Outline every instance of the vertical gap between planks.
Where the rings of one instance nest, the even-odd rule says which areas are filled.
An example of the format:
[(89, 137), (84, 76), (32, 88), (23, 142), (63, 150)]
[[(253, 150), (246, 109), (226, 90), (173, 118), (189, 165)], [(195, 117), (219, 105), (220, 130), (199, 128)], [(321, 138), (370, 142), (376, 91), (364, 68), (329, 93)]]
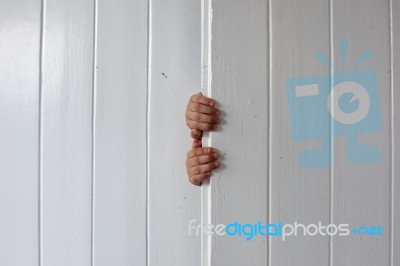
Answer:
[(393, 258), (394, 260), (393, 253), (394, 253), (393, 246), (394, 221), (394, 160), (394, 94), (393, 81), (394, 83), (393, 76), (393, 38), (393, 0), (389, 0), (389, 16), (390, 38), (390, 53), (389, 57), (390, 63), (390, 98), (391, 96), (390, 105), (390, 114), (391, 112), (390, 119), (390, 152), (391, 150), (390, 159), (390, 192), (389, 199), (390, 197), (390, 202), (389, 211), (390, 209), (389, 226), (390, 233), (389, 240), (389, 257), (390, 265), (393, 266)]
[(152, 42), (152, 0), (148, 0), (147, 13), (147, 33), (148, 37), (147, 52), (147, 79), (146, 102), (146, 206), (145, 210), (146, 220), (146, 234), (145, 238), (146, 244), (146, 265), (150, 264), (150, 210), (150, 188), (149, 184), (150, 172), (150, 154), (149, 150), (150, 146), (150, 136), (149, 138), (150, 130), (150, 123), (151, 91), (151, 62), (152, 58), (151, 54)]
[[(201, 3), (201, 68), (201, 78), (202, 92), (204, 89), (204, 81), (205, 77), (204, 73), (206, 65), (206, 63), (204, 59), (205, 53), (204, 49), (205, 35), (206, 34), (205, 29), (205, 18), (206, 14), (205, 9), (206, 5), (205, 1), (207, 0), (202, 0)], [(202, 233), (201, 237), (200, 256), (200, 264), (201, 266), (205, 266), (204, 257), (204, 237)], [(201, 221), (203, 224), (204, 218), (204, 199), (205, 193), (204, 188), (202, 185), (201, 192)], [(207, 68), (208, 70), (208, 65)]]
[(96, 204), (95, 200), (96, 186), (96, 128), (97, 115), (96, 117), (97, 109), (97, 62), (98, 40), (98, 0), (94, 0), (94, 27), (93, 42), (94, 46), (93, 53), (93, 78), (92, 83), (93, 87), (92, 92), (92, 145), (92, 173), (91, 202), (91, 265), (94, 266), (95, 264), (95, 216)]
[[(208, 0), (207, 13), (207, 62), (208, 66), (207, 71), (207, 93), (209, 97), (212, 97), (212, 76), (213, 72), (212, 71), (212, 41), (213, 11), (213, 0)], [(208, 191), (207, 196), (207, 224), (212, 224), (212, 185), (213, 181), (210, 179), (208, 179), (209, 184), (204, 188)], [(212, 266), (212, 236), (207, 236), (207, 266)], [(208, 146), (212, 148), (212, 133), (209, 133), (208, 138)]]
[[(212, 91), (211, 87), (212, 75), (211, 47), (212, 37), (212, 0), (202, 0), (202, 27), (201, 32), (202, 40), (202, 72), (202, 90), (208, 97), (212, 97)], [(201, 190), (201, 220), (202, 224), (211, 224), (211, 217), (212, 213), (211, 204), (212, 203), (211, 192), (212, 180), (208, 180), (204, 181)], [(201, 233), (201, 266), (212, 266), (212, 237)], [(205, 132), (202, 139), (207, 146), (212, 146), (212, 138), (211, 140), (212, 133)]]
[(43, 159), (42, 149), (43, 137), (42, 122), (43, 110), (42, 106), (43, 90), (42, 91), (43, 83), (44, 57), (44, 46), (45, 30), (46, 18), (45, 20), (46, 12), (46, 0), (41, 0), (41, 6), (40, 37), (39, 65), (39, 106), (38, 110), (39, 114), (38, 124), (39, 122), (38, 143), (38, 206), (38, 265), (41, 266), (43, 265), (43, 176), (42, 172), (43, 166), (42, 167)]
[[(333, 190), (334, 186), (333, 182), (334, 174), (334, 155), (333, 122), (333, 118), (331, 118), (330, 123), (330, 161), (329, 188), (329, 224), (333, 224)], [(333, 33), (334, 35), (333, 18), (333, 0), (329, 0), (328, 10), (329, 14), (328, 16), (329, 18), (329, 48), (330, 58), (331, 62), (334, 62), (334, 38)], [(329, 235), (329, 241), (328, 248), (329, 246), (328, 257), (328, 262), (329, 266), (333, 266), (333, 237)], [(333, 89), (333, 79), (334, 71), (332, 63), (330, 66), (330, 85)], [(333, 98), (332, 96), (331, 103), (332, 108), (334, 107), (333, 102)], [(334, 109), (332, 109), (332, 110), (334, 114)]]
[[(267, 71), (268, 79), (267, 98), (268, 96), (267, 105), (268, 103), (267, 112), (268, 112), (267, 117), (267, 132), (268, 136), (267, 147), (268, 151), (267, 173), (267, 201), (268, 199), (267, 208), (267, 220), (269, 225), (271, 223), (272, 213), (272, 197), (271, 190), (272, 192), (271, 182), (272, 172), (271, 167), (272, 163), (271, 162), (272, 154), (271, 150), (272, 128), (271, 124), (272, 122), (272, 111), (271, 100), (272, 92), (271, 94), (272, 84), (272, 0), (268, 0), (268, 9), (267, 14), (268, 18), (268, 34), (267, 32), (268, 40), (267, 44), (268, 54), (268, 69)], [(270, 266), (272, 265), (272, 260), (271, 256), (272, 252), (272, 240), (270, 235), (268, 235), (267, 258), (267, 265)]]

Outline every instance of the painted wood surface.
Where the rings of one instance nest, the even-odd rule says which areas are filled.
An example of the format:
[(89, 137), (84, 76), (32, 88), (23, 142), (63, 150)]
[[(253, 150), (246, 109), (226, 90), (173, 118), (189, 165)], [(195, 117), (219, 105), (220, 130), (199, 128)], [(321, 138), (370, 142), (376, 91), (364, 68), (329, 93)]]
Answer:
[[(211, 23), (205, 33), (209, 36), (203, 40), (211, 43), (205, 57), (209, 59), (206, 67), (211, 71), (205, 91), (210, 96), (216, 99), (223, 115), (223, 121), (219, 130), (208, 137), (207, 143), (220, 151), (222, 158), (222, 167), (214, 173), (208, 186), (203, 192), (206, 201), (203, 210), (203, 215), (208, 215), (208, 222), (214, 225), (234, 223), (256, 223), (260, 221), (265, 223), (267, 219), (267, 173), (268, 169), (267, 138), (267, 106), (268, 47), (266, 47), (268, 37), (267, 2), (260, 0), (251, 1), (205, 1), (205, 8), (209, 9), (204, 20)], [(242, 237), (219, 237), (215, 235), (203, 242), (202, 248), (211, 252), (203, 252), (203, 265), (267, 265), (267, 238), (256, 238), (248, 242)]]
[(39, 69), (40, 47), (40, 28), (41, 8), (40, 1), (27, 0), (16, 3), (2, 3), (0, 10), (0, 148), (0, 211), (1, 215), (0, 222), (0, 265), (18, 266), (23, 265), (39, 265), (39, 258), (38, 254), (39, 224), (38, 206), (39, 200), (39, 123)]
[(390, 251), (391, 259), (391, 266), (398, 265), (400, 264), (400, 238), (400, 141), (397, 135), (400, 134), (400, 106), (399, 102), (400, 96), (400, 19), (400, 1), (396, 0), (391, 0), (391, 32), (392, 36), (391, 43), (391, 52), (392, 56), (391, 67), (391, 111), (393, 124), (392, 125), (391, 140), (392, 144), (391, 173), (391, 224), (391, 253)]
[(188, 236), (188, 222), (194, 218), (200, 224), (200, 188), (190, 184), (186, 176), (185, 161), (187, 152), (191, 146), (190, 133), (185, 124), (184, 113), (189, 96), (201, 90), (201, 31), (201, 2), (194, 0), (173, 0), (169, 1), (153, 0), (150, 6), (150, 33), (149, 76), (148, 154), (148, 265), (156, 266), (167, 265), (200, 265), (200, 237)]
[[(346, 63), (342, 67), (337, 67), (334, 71), (360, 71), (371, 68), (376, 74), (382, 125), (382, 130), (375, 132), (360, 132), (357, 142), (372, 145), (380, 150), (382, 158), (379, 163), (364, 163), (350, 164), (345, 160), (349, 158), (349, 145), (350, 140), (345, 137), (335, 138), (333, 148), (334, 160), (332, 190), (332, 223), (347, 223), (354, 227), (365, 225), (378, 225), (384, 228), (384, 236), (377, 237), (352, 235), (351, 237), (341, 237), (333, 238), (332, 249), (332, 265), (390, 265), (390, 213), (391, 147), (391, 129), (390, 62), (390, 16), (389, 1), (370, 0), (364, 1), (355, 1), (335, 0), (332, 6), (332, 34), (334, 61), (335, 65), (339, 66), (342, 64), (337, 43), (340, 38), (348, 39), (348, 45)], [(352, 63), (356, 61), (358, 57), (368, 49), (374, 54), (357, 67), (352, 67)]]
[(146, 148), (147, 78), (148, 16), (148, 0), (134, 1), (119, 0), (117, 1), (98, 1), (96, 43), (94, 117), (94, 175), (93, 222), (93, 265), (99, 266), (104, 265), (146, 265), (146, 166), (147, 154)]
[[(396, 137), (400, 130), (399, 80), (400, 2), (396, 0), (318, 1), (263, 0), (237, 1), (190, 0), (88, 1), (43, 0), (2, 3), (0, 10), (0, 210), (0, 265), (69, 266), (135, 265), (140, 266), (301, 265), (398, 265), (400, 261), (400, 202), (399, 159), (400, 143)], [(371, 68), (377, 75), (382, 131), (360, 135), (360, 142), (374, 145), (382, 152), (382, 160), (377, 164), (349, 164), (346, 160), (346, 137), (327, 136), (333, 142), (326, 147), (333, 160), (333, 168), (311, 169), (298, 167), (300, 152), (320, 147), (320, 140), (293, 141), (286, 84), (288, 79)], [(259, 237), (247, 242), (244, 237), (188, 236), (188, 223), (192, 221), (215, 224), (237, 222), (246, 223), (268, 222), (337, 223), (376, 225), (384, 226), (384, 237), (353, 236), (345, 238), (299, 237), (286, 239)], [(222, 154), (223, 167), (214, 174), (210, 183), (201, 188), (193, 186), (187, 180), (184, 163), (191, 141), (183, 116), (189, 96), (201, 90), (216, 99), (223, 112), (223, 122), (219, 131), (205, 136), (204, 145), (216, 147)], [(347, 63), (351, 63), (368, 48), (374, 55), (355, 68), (340, 66), (339, 39), (348, 40)], [(333, 69), (314, 58), (318, 51), (333, 59), (339, 69)], [(332, 123), (320, 129), (332, 133)]]
[(94, 1), (84, 1), (74, 0), (70, 1), (54, 0), (44, 1), (43, 26), (43, 47), (41, 102), (41, 115), (40, 119), (41, 131), (41, 182), (40, 186), (41, 190), (41, 236), (40, 240), (41, 248), (41, 265), (46, 266), (54, 265), (63, 266), (86, 266), (91, 264), (92, 168), (92, 122), (94, 27)]
[[(379, 237), (351, 236), (346, 238), (312, 237), (300, 237), (284, 242), (276, 238), (270, 238), (268, 265), (396, 265), (396, 240), (399, 234), (396, 225), (398, 221), (396, 185), (396, 141), (395, 137), (397, 126), (396, 118), (397, 104), (395, 100), (396, 75), (393, 71), (393, 93), (391, 89), (391, 60), (396, 70), (396, 19), (399, 15), (397, 3), (392, 3), (394, 10), (390, 10), (390, 1), (374, 1), (309, 1), (305, 2), (285, 1), (269, 1), (270, 39), (264, 42), (265, 49), (270, 50), (268, 92), (271, 100), (270, 105), (262, 104), (269, 109), (269, 130), (265, 132), (269, 141), (268, 197), (270, 221), (313, 223), (347, 223), (351, 226), (374, 225), (384, 227), (385, 235)], [(332, 122), (324, 125), (320, 132), (328, 132), (327, 141), (328, 161), (332, 160), (331, 164), (321, 169), (302, 169), (298, 167), (299, 161), (298, 155), (303, 151), (320, 147), (321, 143), (316, 139), (301, 143), (292, 141), (286, 85), (288, 79), (298, 77), (329, 76), (337, 78), (336, 72), (354, 71), (354, 69), (340, 67), (335, 69), (316, 60), (316, 53), (321, 52), (333, 58), (335, 65), (341, 66), (338, 42), (342, 39), (348, 40), (347, 61), (352, 63), (366, 50), (371, 49), (373, 57), (357, 66), (355, 70), (372, 69), (377, 74), (382, 130), (374, 133), (368, 132), (359, 136), (360, 143), (376, 146), (382, 153), (382, 160), (375, 164), (350, 164), (346, 162), (347, 144), (345, 137), (336, 137)], [(235, 63), (226, 64), (221, 58), (220, 52), (233, 55), (235, 59), (248, 52), (251, 38), (247, 35), (255, 29), (249, 28), (243, 34), (229, 18), (238, 9), (242, 15), (235, 20), (243, 19), (246, 9), (237, 2), (226, 4), (214, 1), (207, 12), (212, 20), (205, 20), (204, 25), (209, 38), (205, 38), (204, 49), (211, 57), (211, 69), (204, 78), (208, 94), (223, 102), (226, 97), (234, 97), (236, 77), (231, 76), (235, 67), (252, 68), (256, 61), (242, 64)], [(232, 209), (215, 207), (230, 189), (235, 179), (244, 175), (238, 172), (232, 173), (228, 171), (236, 165), (232, 158), (227, 157), (224, 162), (226, 166), (204, 191), (203, 216), (213, 224)], [(254, 253), (246, 252), (237, 242), (230, 247), (214, 244), (225, 241), (206, 237), (203, 249), (204, 265), (218, 265), (231, 259), (228, 255), (221, 255), (228, 250), (247, 258), (254, 257)], [(243, 128), (237, 125), (230, 128), (225, 124), (221, 133), (212, 134), (208, 142), (217, 147)], [(233, 106), (246, 113), (248, 101), (246, 97), (239, 97)], [(235, 25), (239, 41), (228, 39), (231, 25)], [(247, 150), (234, 142), (230, 141), (230, 149), (239, 153)], [(393, 42), (393, 58), (391, 59), (390, 12), (392, 12)], [(248, 197), (242, 186), (236, 184), (235, 189), (241, 189), (240, 195)], [(240, 208), (239, 214), (250, 218), (245, 208)], [(249, 76), (242, 70), (240, 79), (244, 80)], [(224, 128), (229, 128), (228, 132), (219, 139), (217, 134), (224, 134)], [(229, 176), (231, 183), (220, 186)], [(264, 50), (258, 49), (261, 58)], [(217, 87), (222, 82), (226, 88)], [(220, 5), (224, 11), (218, 14)], [(337, 114), (338, 110), (333, 109), (333, 115)], [(236, 112), (229, 109), (228, 115)], [(217, 194), (213, 189), (218, 186)], [(219, 255), (221, 260), (216, 262)]]
[[(330, 171), (326, 168), (300, 168), (300, 156), (304, 151), (323, 149), (329, 154), (331, 148), (323, 143), (321, 139), (313, 139), (302, 141), (294, 140), (292, 127), (294, 118), (290, 117), (286, 84), (289, 79), (323, 75), (329, 75), (329, 67), (324, 65), (315, 59), (315, 54), (318, 50), (329, 54), (329, 2), (316, 0), (306, 2), (286, 0), (271, 0), (270, 25), (270, 40), (271, 50), (269, 93), (271, 98), (271, 102), (269, 110), (271, 119), (269, 125), (270, 151), (270, 186), (269, 190), (271, 223), (276, 223), (280, 222), (292, 224), (296, 222), (304, 224), (319, 223), (328, 224), (330, 215)], [(278, 237), (270, 237), (270, 250), (269, 265), (327, 265), (329, 260), (329, 238), (320, 236), (309, 237), (301, 235), (283, 240)], [(330, 132), (330, 125), (326, 124), (319, 128), (321, 135)], [(310, 108), (310, 113), (322, 111)]]

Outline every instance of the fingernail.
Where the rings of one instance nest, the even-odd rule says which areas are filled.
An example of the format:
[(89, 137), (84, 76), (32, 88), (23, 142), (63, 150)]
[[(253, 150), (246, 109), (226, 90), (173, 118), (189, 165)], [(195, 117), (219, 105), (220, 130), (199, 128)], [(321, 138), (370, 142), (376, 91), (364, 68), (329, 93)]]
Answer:
[(209, 104), (211, 106), (215, 105), (214, 104), (214, 102), (210, 101)]
[(218, 158), (218, 154), (216, 153), (212, 156), (214, 156), (214, 158)]
[(207, 152), (210, 153), (213, 151), (211, 149), (207, 149)]
[(214, 165), (217, 166), (219, 165), (219, 162), (215, 162)]

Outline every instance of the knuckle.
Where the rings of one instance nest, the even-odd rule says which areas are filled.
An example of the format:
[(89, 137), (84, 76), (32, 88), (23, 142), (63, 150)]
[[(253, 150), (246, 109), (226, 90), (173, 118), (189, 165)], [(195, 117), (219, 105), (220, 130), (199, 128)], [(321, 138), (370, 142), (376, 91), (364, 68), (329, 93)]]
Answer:
[(199, 184), (201, 181), (199, 177), (199, 175), (196, 175), (192, 177), (192, 179), (195, 184)]
[(217, 161), (209, 163), (210, 170), (213, 170), (218, 168), (219, 163)]
[(205, 153), (205, 148), (201, 148), (200, 150), (199, 148), (199, 152), (198, 155), (201, 156), (199, 155), (204, 155)]
[(201, 172), (201, 170), (200, 165), (199, 167), (198, 165), (193, 168), (195, 174), (200, 174)]
[(193, 116), (193, 118), (194, 120), (199, 121), (201, 117), (202, 116), (198, 113), (195, 113)]
[(192, 183), (194, 185), (199, 185), (199, 182), (198, 182), (196, 177), (195, 176), (191, 176), (189, 179), (190, 183)]

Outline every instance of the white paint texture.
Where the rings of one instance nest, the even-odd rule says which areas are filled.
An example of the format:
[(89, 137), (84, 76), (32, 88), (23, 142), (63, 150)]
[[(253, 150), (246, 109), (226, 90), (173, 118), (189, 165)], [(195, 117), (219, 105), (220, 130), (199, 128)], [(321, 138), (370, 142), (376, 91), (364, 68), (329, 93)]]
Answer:
[[(400, 130), (399, 80), (400, 72), (400, 2), (396, 0), (309, 0), (305, 1), (283, 0), (167, 0), (94, 0), (90, 1), (66, 0), (22, 1), (2, 2), (0, 15), (0, 266), (109, 266), (200, 266), (250, 265), (289, 266), (373, 266), (380, 265), (395, 266), (400, 264), (400, 202), (399, 159), (400, 143), (396, 137)], [(359, 141), (379, 147), (383, 159), (377, 164), (350, 164), (346, 161), (347, 137), (327, 136), (334, 141), (326, 149), (333, 157), (333, 167), (321, 169), (299, 168), (298, 155), (303, 151), (320, 147), (320, 140), (293, 141), (286, 84), (289, 78), (314, 76), (371, 68), (376, 73), (383, 130), (359, 135)], [(193, 219), (214, 224), (235, 222), (250, 223), (264, 222), (339, 223), (378, 225), (384, 227), (384, 237), (301, 237), (286, 239), (259, 237), (247, 242), (243, 237), (213, 237), (188, 236), (188, 222)], [(201, 189), (188, 183), (184, 163), (191, 141), (184, 120), (185, 106), (190, 96), (201, 89), (216, 100), (223, 111), (223, 122), (219, 131), (205, 136), (204, 145), (211, 145), (220, 151), (223, 165)], [(320, 86), (301, 84), (296, 91), (301, 98), (315, 97), (324, 92)], [(347, 67), (340, 64), (338, 41), (343, 38), (348, 40)], [(333, 69), (314, 58), (318, 51), (332, 58), (338, 69)], [(373, 52), (372, 57), (352, 69), (351, 65), (367, 48)], [(320, 132), (332, 132), (332, 123), (319, 128)], [(332, 105), (332, 114), (338, 114), (337, 105)]]
[(0, 209), (1, 216), (0, 221), (0, 265), (18, 266), (23, 265), (38, 266), (38, 237), (39, 211), (38, 207), (39, 197), (38, 189), (39, 179), (38, 157), (39, 143), (39, 69), (40, 47), (40, 1), (25, 0), (15, 4), (2, 4), (0, 11), (0, 134)]
[(191, 95), (200, 90), (201, 82), (201, 16), (201, 8), (200, 1), (173, 0), (169, 1), (158, 0), (151, 1), (150, 34), (149, 82), (148, 143), (148, 257), (148, 265), (200, 265), (200, 237), (188, 236), (187, 226), (190, 220), (195, 219), (200, 223), (200, 189), (190, 184), (186, 176), (185, 161), (187, 152), (191, 146), (191, 140), (185, 122), (184, 114), (187, 102)]
[[(222, 111), (222, 125), (219, 131), (211, 134), (208, 141), (212, 146), (219, 150), (222, 158), (222, 166), (213, 176), (206, 192), (209, 201), (204, 211), (209, 215), (208, 220), (213, 224), (226, 224), (236, 221), (247, 221), (251, 222), (266, 221), (267, 217), (267, 173), (268, 169), (267, 144), (267, 89), (267, 56), (268, 24), (267, 17), (268, 11), (266, 1), (261, 0), (247, 1), (238, 1), (231, 6), (230, 0), (208, 2), (206, 6), (212, 9), (208, 15), (212, 15), (211, 30), (204, 33), (212, 36), (207, 40), (212, 42), (208, 54), (207, 67), (211, 68), (211, 74), (206, 90), (210, 96), (216, 99)], [(203, 258), (203, 265), (267, 265), (267, 238), (256, 238), (248, 242), (242, 238), (226, 237), (219, 237), (215, 236), (203, 243), (203, 250), (211, 249), (211, 253), (206, 254), (207, 258)]]
[(92, 138), (93, 66), (93, 55), (94, 41), (93, 37), (94, 21), (94, 2), (77, 0), (67, 1), (56, 0), (43, 2), (44, 11), (42, 49), (41, 84), (40, 143), (40, 227), (41, 265), (69, 265), (82, 266), (91, 264), (91, 232)]
[(147, 0), (137, 1), (98, 1), (97, 20), (95, 76), (94, 140), (94, 164), (93, 237), (93, 265), (146, 265), (146, 203), (146, 142), (147, 80), (148, 18), (148, 4)]
[[(375, 133), (365, 133), (358, 137), (360, 143), (367, 143), (379, 148), (382, 154), (382, 161), (377, 164), (349, 164), (344, 160), (347, 149), (345, 138), (335, 138), (333, 151), (335, 162), (333, 170), (332, 195), (332, 222), (337, 223), (348, 223), (356, 225), (367, 224), (382, 226), (385, 230), (383, 237), (368, 237), (356, 236), (345, 238), (334, 238), (332, 248), (332, 259), (334, 265), (390, 265), (390, 213), (391, 207), (390, 203), (391, 157), (391, 144), (390, 79), (390, 38), (389, 1), (378, 1), (374, 0), (362, 1), (352, 1), (339, 0), (333, 1), (332, 10), (332, 35), (335, 47), (334, 62), (338, 64), (340, 60), (337, 43), (338, 38), (346, 38), (349, 42), (347, 56), (347, 68), (365, 51), (369, 49), (373, 52), (373, 56), (355, 68), (348, 68), (344, 71), (372, 69), (376, 72), (378, 87), (381, 116), (383, 129)], [(370, 19), (372, 15), (376, 19)]]

